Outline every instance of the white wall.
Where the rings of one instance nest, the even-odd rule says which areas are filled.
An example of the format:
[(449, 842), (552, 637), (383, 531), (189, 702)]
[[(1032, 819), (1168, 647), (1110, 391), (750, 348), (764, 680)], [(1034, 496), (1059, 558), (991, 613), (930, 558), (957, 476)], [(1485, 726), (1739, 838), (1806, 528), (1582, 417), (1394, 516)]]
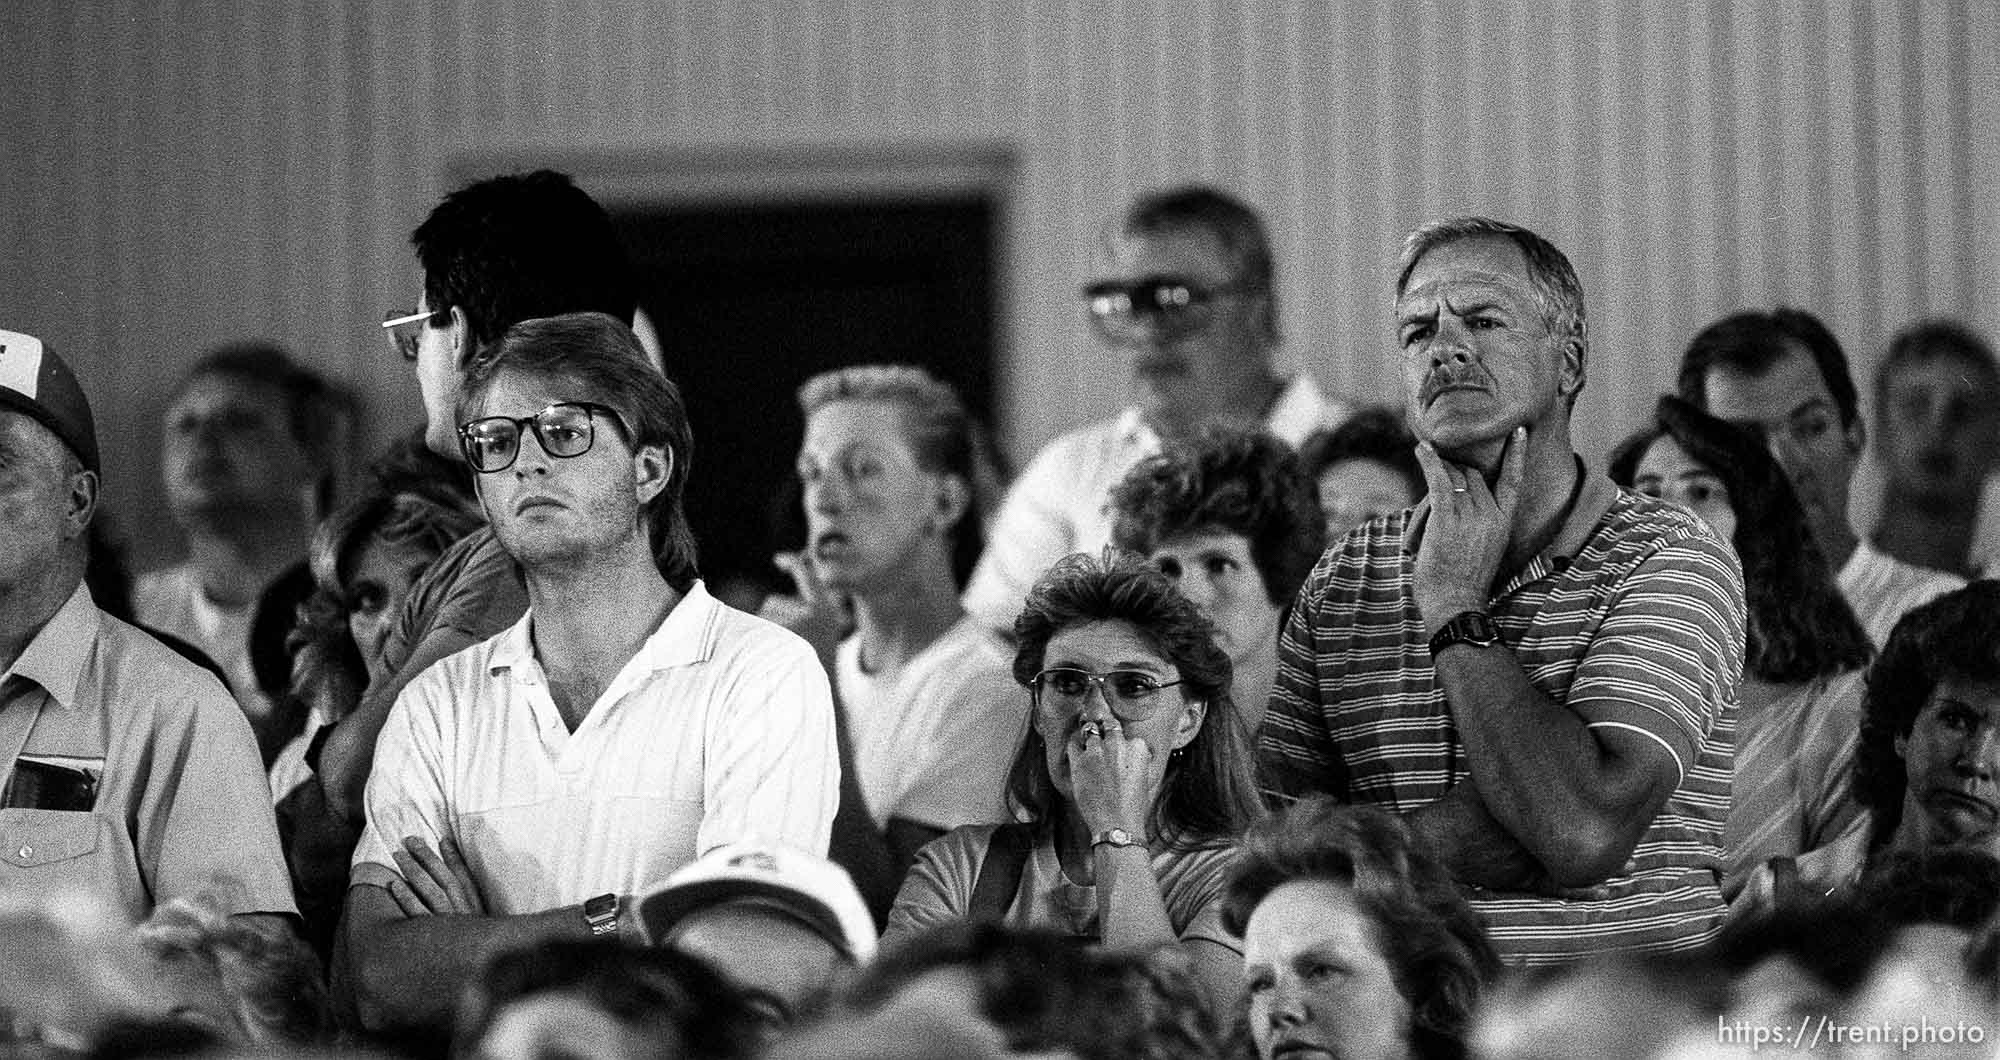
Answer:
[(1948, 312), (1994, 327), (2000, 240), (2000, 12), (1983, 0), (1608, 2), (1601, 0), (1448, 0), (1397, 6), (1358, 0), (974, 0), (895, 3), (845, 0), (327, 2), (12, 0), (0, 5), (0, 326), (40, 333), (75, 362), (99, 409), (114, 505), (131, 513), (157, 500), (156, 424), (163, 388), (204, 345), (249, 334), (275, 338), (356, 384), (371, 402), (370, 439), (419, 416), (407, 368), (387, 353), (375, 326), (385, 309), (413, 301), (417, 275), (405, 239), (465, 160), (643, 159), (762, 148), (1008, 149), (1020, 167), (1008, 215), (1003, 322), (1007, 435), (1018, 453), (1119, 401), (1124, 375), (1081, 327), (1075, 291), (1088, 269), (1091, 233), (1135, 191), (1178, 180), (1215, 181), (1263, 207), (1277, 233), (1288, 356), (1338, 389), (1384, 398), (1396, 391), (1384, 292), (1399, 235), (1431, 216), (1477, 210), (1536, 226), (1573, 255), (1589, 292), (1596, 351), (1578, 444), (1601, 450), (1643, 414), (1692, 330), (1731, 307), (1785, 301), (1825, 315), (1865, 373), (1890, 331), (1915, 317)]

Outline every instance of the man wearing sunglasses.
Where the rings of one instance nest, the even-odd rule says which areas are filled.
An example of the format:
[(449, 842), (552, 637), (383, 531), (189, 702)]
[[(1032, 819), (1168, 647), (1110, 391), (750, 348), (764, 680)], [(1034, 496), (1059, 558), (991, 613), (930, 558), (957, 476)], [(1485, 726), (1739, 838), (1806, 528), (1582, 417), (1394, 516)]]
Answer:
[(1106, 235), (1098, 275), (1082, 292), (1082, 306), (1098, 340), (1130, 362), (1133, 402), (1115, 417), (1060, 436), (1041, 451), (1013, 485), (990, 534), (986, 551), (964, 595), (967, 609), (995, 627), (1009, 628), (1029, 589), (1053, 560), (1072, 552), (1095, 552), (1111, 540), (1111, 521), (1105, 507), (1110, 491), (1137, 462), (1160, 451), (1163, 441), (1188, 438), (1216, 426), (1263, 429), (1296, 447), (1316, 429), (1336, 426), (1351, 409), (1322, 393), (1307, 372), (1284, 380), (1272, 364), (1279, 338), (1272, 253), (1262, 222), (1251, 208), (1214, 188), (1183, 187), (1141, 196)]
[(524, 572), (531, 607), (505, 631), (432, 667), (405, 689), (381, 732), (347, 906), (355, 998), (364, 1024), (380, 1032), (444, 1027), (463, 986), (496, 952), (551, 937), (642, 939), (633, 904), (703, 852), (755, 835), (818, 854), (827, 849), (838, 778), (830, 686), (811, 646), (773, 623), (724, 607), (703, 589), (682, 501), (693, 442), (679, 391), (652, 366), (629, 327), (601, 313), (524, 321), (507, 332), (470, 376), (459, 404), (459, 444), (495, 536)]
[[(563, 174), (545, 170), (476, 182), (445, 198), (411, 236), (425, 276), (415, 310), (391, 312), (382, 324), (395, 351), (413, 364), (427, 419), (426, 441), (434, 451), (457, 458), (456, 409), (464, 379), (490, 344), (521, 320), (573, 312), (603, 312), (629, 324), (634, 318), (637, 286), (631, 266), (605, 211)], [(376, 737), (398, 692), (430, 664), (507, 629), (527, 607), (527, 592), (515, 563), (488, 528), (471, 534), (443, 554), (411, 591), (382, 648), (386, 677), (372, 685), (357, 708), (318, 741), (312, 760), (328, 811), (347, 822), (358, 823)]]

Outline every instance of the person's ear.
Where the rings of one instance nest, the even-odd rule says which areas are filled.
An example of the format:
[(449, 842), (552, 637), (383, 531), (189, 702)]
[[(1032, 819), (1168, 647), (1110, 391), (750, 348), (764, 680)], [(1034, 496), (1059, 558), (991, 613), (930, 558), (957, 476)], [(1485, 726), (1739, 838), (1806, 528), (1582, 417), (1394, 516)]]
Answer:
[(93, 518), (98, 503), (100, 480), (96, 472), (80, 468), (69, 475), (63, 517), (65, 539), (74, 539), (85, 534)]
[(449, 336), (452, 364), (461, 369), (469, 365), (472, 352), (472, 334), (469, 321), (462, 308), (458, 306), (453, 306), (448, 309), (449, 319), (446, 328)]
[(1186, 700), (1173, 736), (1172, 751), (1179, 751), (1193, 741), (1200, 731), (1204, 722), (1208, 703), (1204, 700)]
[(1587, 377), (1587, 347), (1582, 337), (1571, 335), (1564, 339), (1563, 357), (1559, 379), (1559, 390), (1566, 400), (1573, 401), (1583, 388)]
[(933, 524), (940, 533), (958, 525), (971, 506), (971, 491), (963, 476), (948, 473), (938, 476), (938, 485), (934, 499)]
[(654, 499), (666, 489), (671, 480), (674, 467), (674, 454), (668, 446), (646, 445), (637, 450), (632, 456), (635, 478), (635, 498), (642, 507)]

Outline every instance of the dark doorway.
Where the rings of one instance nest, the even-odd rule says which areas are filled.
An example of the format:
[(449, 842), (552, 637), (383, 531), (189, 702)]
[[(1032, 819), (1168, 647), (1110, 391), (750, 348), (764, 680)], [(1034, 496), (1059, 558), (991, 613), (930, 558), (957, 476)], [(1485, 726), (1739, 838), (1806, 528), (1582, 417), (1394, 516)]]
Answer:
[(768, 558), (773, 549), (800, 547), (803, 535), (789, 483), (803, 427), (793, 397), (799, 384), (816, 372), (864, 362), (919, 364), (961, 389), (971, 408), (991, 422), (995, 308), (993, 304), (994, 206), (984, 197), (939, 201), (838, 203), (776, 206), (629, 207), (612, 211), (645, 284), (642, 303), (657, 325), (670, 374), (687, 395), (696, 451), (686, 503), (699, 541), (702, 574), (716, 592), (782, 585)]

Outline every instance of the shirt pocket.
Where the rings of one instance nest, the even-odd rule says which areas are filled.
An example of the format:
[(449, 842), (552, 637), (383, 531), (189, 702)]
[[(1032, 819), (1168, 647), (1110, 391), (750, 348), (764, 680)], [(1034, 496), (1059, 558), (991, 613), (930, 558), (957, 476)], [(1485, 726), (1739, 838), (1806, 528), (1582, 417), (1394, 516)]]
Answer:
[(117, 823), (94, 812), (18, 808), (0, 809), (0, 891), (19, 887), (40, 895), (86, 895), (111, 904), (131, 917), (143, 917), (149, 909), (144, 887), (126, 849), (110, 831)]
[(65, 863), (89, 858), (100, 846), (99, 817), (94, 812), (9, 808), (0, 810), (0, 860), (17, 869), (34, 870), (61, 866)]

